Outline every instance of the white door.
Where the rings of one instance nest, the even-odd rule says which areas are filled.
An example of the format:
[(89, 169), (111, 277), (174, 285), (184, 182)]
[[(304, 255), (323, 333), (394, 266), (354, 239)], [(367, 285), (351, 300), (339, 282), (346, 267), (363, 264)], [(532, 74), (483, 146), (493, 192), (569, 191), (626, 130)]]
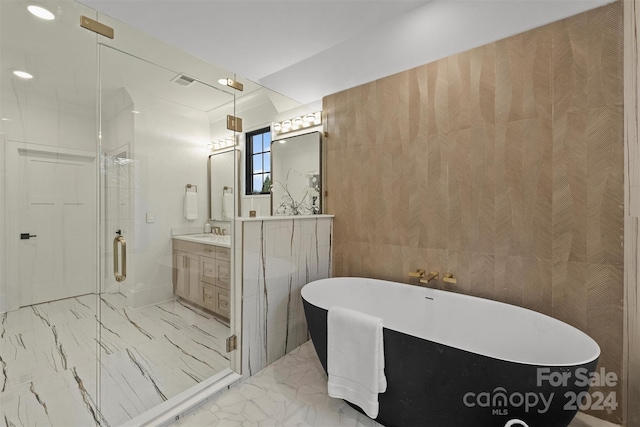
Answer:
[(89, 152), (9, 141), (7, 154), (9, 185), (7, 194), (10, 205), (8, 244), (10, 257), (15, 257), (15, 262), (8, 265), (12, 270), (19, 288), (12, 294), (18, 297), (20, 307), (94, 292), (96, 281), (96, 171), (95, 156)]

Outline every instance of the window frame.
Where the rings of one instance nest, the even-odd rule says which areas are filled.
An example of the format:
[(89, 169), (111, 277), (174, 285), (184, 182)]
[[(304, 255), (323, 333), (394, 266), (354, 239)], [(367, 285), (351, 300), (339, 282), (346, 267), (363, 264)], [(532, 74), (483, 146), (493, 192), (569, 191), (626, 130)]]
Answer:
[[(264, 154), (268, 152), (271, 157), (271, 151), (263, 151), (256, 153), (253, 152), (253, 137), (257, 135), (271, 134), (271, 127), (266, 127), (252, 131), (245, 134), (245, 196), (252, 196), (267, 195), (271, 193), (270, 191), (266, 192), (258, 191), (260, 192), (253, 191), (253, 179), (255, 175), (263, 175), (267, 174), (271, 179), (271, 160), (269, 163), (269, 172), (253, 173), (253, 159), (254, 155), (259, 154), (262, 156), (264, 168)], [(268, 144), (271, 145), (272, 141)]]

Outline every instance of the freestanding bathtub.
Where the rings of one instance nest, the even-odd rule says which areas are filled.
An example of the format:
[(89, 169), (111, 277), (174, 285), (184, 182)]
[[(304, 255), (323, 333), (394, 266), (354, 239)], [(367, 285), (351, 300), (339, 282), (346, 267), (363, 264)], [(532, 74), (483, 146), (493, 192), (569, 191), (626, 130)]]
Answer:
[(523, 308), (490, 300), (427, 288), (385, 281), (361, 278), (332, 278), (311, 282), (302, 288), (302, 297), (310, 335), (323, 368), (327, 371), (327, 314), (330, 307), (337, 305), (382, 318), (387, 391), (379, 395), (379, 415), (375, 420), (386, 426), (481, 427), (503, 427), (507, 424), (519, 427), (525, 425), (511, 420), (522, 420), (530, 427), (567, 427), (577, 411), (575, 397), (588, 389), (588, 375), (595, 369), (601, 350), (592, 338), (575, 328), (554, 318)]

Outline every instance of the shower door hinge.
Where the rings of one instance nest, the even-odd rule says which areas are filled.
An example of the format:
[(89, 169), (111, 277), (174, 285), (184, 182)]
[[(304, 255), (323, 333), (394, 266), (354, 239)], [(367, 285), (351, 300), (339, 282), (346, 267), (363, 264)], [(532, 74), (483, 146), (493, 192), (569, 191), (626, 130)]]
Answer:
[(80, 25), (84, 28), (109, 38), (112, 39), (114, 38), (114, 29), (106, 25), (85, 16), (80, 16)]
[(242, 132), (242, 119), (231, 115), (227, 115), (227, 129), (233, 131), (238, 132)]
[(237, 339), (236, 335), (232, 335), (226, 339), (226, 352), (228, 353), (232, 351), (237, 349)]
[(226, 84), (227, 86), (237, 90), (239, 91), (243, 91), (243, 84), (237, 81), (230, 78), (227, 78), (227, 82)]

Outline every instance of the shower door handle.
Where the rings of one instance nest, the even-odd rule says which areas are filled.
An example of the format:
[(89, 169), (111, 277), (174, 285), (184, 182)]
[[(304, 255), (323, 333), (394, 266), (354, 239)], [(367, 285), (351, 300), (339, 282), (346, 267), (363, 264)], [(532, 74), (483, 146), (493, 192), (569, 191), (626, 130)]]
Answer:
[[(124, 237), (119, 235), (114, 238), (113, 245), (114, 272), (114, 276), (117, 282), (123, 282), (126, 278), (126, 272), (127, 268), (126, 261), (126, 241)], [(118, 243), (121, 247), (122, 267), (122, 271), (120, 272), (119, 268), (118, 253)]]

